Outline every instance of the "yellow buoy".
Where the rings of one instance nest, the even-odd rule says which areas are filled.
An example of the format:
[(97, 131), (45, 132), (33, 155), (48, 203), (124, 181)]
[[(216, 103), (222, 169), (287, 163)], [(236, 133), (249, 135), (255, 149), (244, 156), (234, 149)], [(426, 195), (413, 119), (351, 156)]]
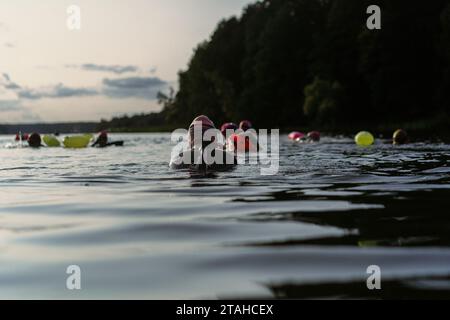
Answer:
[(91, 141), (93, 140), (94, 136), (93, 134), (89, 133), (87, 134), (85, 134), (83, 135)]
[(360, 131), (355, 137), (355, 142), (357, 145), (364, 146), (369, 146), (373, 144), (374, 143), (374, 139), (373, 135), (369, 132), (365, 131)]
[(59, 140), (53, 135), (45, 135), (43, 138), (44, 143), (49, 147), (60, 147), (61, 144)]
[(66, 148), (85, 148), (87, 147), (89, 143), (91, 138), (88, 136), (85, 135), (81, 136), (68, 136), (64, 139), (63, 143)]

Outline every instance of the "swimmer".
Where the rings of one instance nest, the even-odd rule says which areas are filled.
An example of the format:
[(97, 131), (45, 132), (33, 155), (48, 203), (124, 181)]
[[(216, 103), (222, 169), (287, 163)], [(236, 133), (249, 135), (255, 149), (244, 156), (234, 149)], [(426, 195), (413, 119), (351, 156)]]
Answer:
[(42, 146), (43, 146), (41, 142), (41, 136), (37, 133), (32, 133), (28, 138), (28, 143), (30, 147), (34, 148), (38, 148)]
[(295, 132), (291, 132), (288, 136), (289, 139), (292, 140), (297, 141), (304, 138), (305, 137), (304, 133), (297, 131), (293, 131)]
[[(214, 124), (207, 116), (204, 115), (196, 117), (189, 126), (188, 135), (188, 148), (179, 154), (170, 161), (170, 167), (174, 169), (179, 169), (188, 168), (192, 170), (202, 170), (202, 171), (210, 169), (214, 170), (225, 169), (235, 165), (236, 164), (236, 160), (233, 154), (225, 151), (220, 143), (223, 139), (219, 130), (216, 129)], [(205, 133), (210, 130), (216, 130), (217, 134), (212, 136), (211, 142), (203, 139)], [(204, 151), (208, 149), (211, 153), (206, 155), (211, 155), (214, 159), (205, 159)], [(208, 164), (206, 160), (213, 160), (216, 159), (220, 159), (218, 162), (212, 161)], [(195, 134), (198, 129), (200, 134), (197, 137)]]
[(297, 142), (308, 143), (319, 142), (320, 140), (320, 132), (316, 131), (313, 131), (309, 132), (306, 136), (304, 133), (296, 131), (292, 132), (288, 135), (288, 137), (289, 139)]
[(240, 122), (239, 127), (239, 128), (245, 132), (246, 131), (253, 128), (252, 124), (251, 122), (247, 120), (244, 120)]
[(98, 136), (96, 140), (92, 145), (92, 147), (95, 147), (96, 146), (100, 148), (103, 148), (111, 146), (122, 146), (124, 145), (124, 141), (118, 141), (108, 142), (108, 135), (106, 131), (101, 131)]
[[(254, 152), (258, 151), (260, 147), (255, 133), (249, 130), (254, 129), (251, 122), (247, 120), (242, 120), (238, 127), (233, 123), (226, 123), (221, 126), (221, 131), (224, 137), (226, 137), (225, 150), (236, 153), (241, 152)], [(230, 136), (226, 136), (226, 130), (233, 130), (234, 132)]]
[(238, 127), (235, 123), (229, 122), (230, 123), (226, 123), (221, 126), (221, 131), (223, 136), (226, 137), (227, 129), (229, 132), (233, 131), (233, 132), (237, 130), (238, 128)]
[(106, 131), (101, 131), (98, 136), (96, 140), (92, 145), (92, 147), (99, 146), (97, 147), (103, 148), (107, 146), (108, 144), (108, 135)]
[(251, 131), (243, 132), (239, 130), (241, 132), (234, 133), (227, 139), (226, 144), (226, 148), (229, 152), (240, 153), (256, 152), (260, 150), (260, 147), (256, 135)]
[(19, 133), (17, 133), (15, 137), (15, 141), (27, 141), (29, 137), (29, 135), (25, 133), (26, 134), (22, 134), (20, 131)]
[(393, 135), (393, 144), (395, 145), (399, 145), (406, 144), (409, 142), (409, 138), (407, 132), (401, 129), (399, 129), (395, 131)]
[(307, 134), (307, 139), (311, 142), (319, 142), (321, 137), (321, 135), (319, 131), (312, 131)]

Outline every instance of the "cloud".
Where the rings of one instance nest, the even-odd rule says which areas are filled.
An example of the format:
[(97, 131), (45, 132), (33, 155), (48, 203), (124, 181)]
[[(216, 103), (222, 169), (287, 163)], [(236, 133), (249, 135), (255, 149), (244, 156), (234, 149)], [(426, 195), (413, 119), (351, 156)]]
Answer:
[(155, 100), (159, 91), (167, 90), (169, 84), (165, 81), (157, 77), (128, 77), (111, 79), (107, 78), (103, 79), (102, 84), (100, 88), (90, 87), (70, 87), (61, 83), (51, 86), (36, 88), (30, 88), (22, 86), (12, 81), (10, 77), (6, 72), (0, 75), (0, 101), (2, 101), (2, 109), (16, 107), (15, 101), (19, 102), (23, 100), (34, 101), (42, 99), (57, 99), (77, 97), (83, 97), (104, 96), (109, 98), (118, 99), (133, 98), (149, 100)]
[(19, 99), (36, 100), (44, 98), (62, 98), (86, 96), (94, 96), (100, 94), (96, 89), (88, 88), (75, 88), (66, 86), (61, 83), (54, 86), (34, 89), (23, 87), (11, 81), (10, 76), (6, 73), (2, 73), (0, 77), (0, 100), (4, 101), (19, 100)]
[(17, 102), (18, 100), (18, 96), (15, 90), (20, 88), (19, 86), (11, 81), (9, 75), (6, 73), (2, 73), (0, 77), (0, 95), (1, 109), (10, 108), (14, 107), (16, 101)]
[(25, 120), (28, 121), (36, 120), (37, 116), (24, 106), (22, 105), (22, 101), (20, 100), (17, 91), (21, 88), (17, 84), (13, 83), (7, 73), (0, 73), (0, 109), (1, 119), (11, 121)]
[(103, 80), (103, 94), (109, 97), (118, 98), (126, 98), (133, 97), (142, 98), (150, 100), (154, 100), (158, 92), (167, 88), (168, 87), (168, 83), (156, 77), (127, 77), (129, 78), (109, 79), (107, 78)]
[(2, 73), (2, 75), (3, 79), (0, 78), (0, 91), (3, 87), (3, 89), (10, 90), (15, 90), (20, 89), (20, 86), (13, 82), (11, 80), (8, 74), (6, 73)]
[(76, 68), (87, 71), (95, 71), (112, 73), (117, 74), (121, 74), (129, 72), (136, 72), (140, 69), (136, 66), (130, 65), (101, 65), (97, 64), (89, 63), (88, 64), (76, 65), (68, 65), (65, 67), (70, 68)]
[(44, 88), (38, 89), (29, 89), (27, 88), (18, 90), (18, 94), (19, 98), (31, 100), (35, 100), (45, 98), (62, 98), (75, 97), (94, 96), (100, 94), (96, 89), (86, 88), (76, 88), (68, 87), (60, 83), (55, 86), (51, 87)]

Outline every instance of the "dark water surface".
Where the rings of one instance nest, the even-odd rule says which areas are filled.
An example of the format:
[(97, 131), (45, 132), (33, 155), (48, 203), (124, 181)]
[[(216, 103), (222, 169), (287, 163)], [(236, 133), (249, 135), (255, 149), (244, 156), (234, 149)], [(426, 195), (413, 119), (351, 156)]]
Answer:
[[(379, 141), (376, 146), (366, 148), (356, 147), (349, 138), (325, 138), (320, 144), (304, 145), (289, 142), (285, 136), (281, 140), (279, 175), (262, 177), (259, 166), (243, 165), (231, 171), (196, 177), (184, 171), (173, 171), (168, 168), (171, 147), (169, 134), (115, 135), (127, 142), (124, 148), (69, 150), (63, 148), (34, 150), (2, 147), (11, 141), (11, 136), (0, 138), (0, 298), (261, 298), (450, 298), (450, 145), (419, 143), (397, 148)], [(74, 292), (66, 289), (66, 267), (74, 264), (80, 266), (82, 274), (82, 289)], [(382, 290), (371, 291), (366, 288), (367, 268), (371, 265), (379, 265), (382, 275)]]

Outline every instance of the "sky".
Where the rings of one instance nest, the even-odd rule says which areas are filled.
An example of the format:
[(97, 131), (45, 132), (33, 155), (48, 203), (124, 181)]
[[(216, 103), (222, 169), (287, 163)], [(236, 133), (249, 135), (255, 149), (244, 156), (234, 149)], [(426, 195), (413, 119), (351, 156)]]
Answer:
[(0, 1), (0, 123), (60, 122), (65, 121), (96, 121), (126, 114), (146, 113), (160, 110), (155, 98), (158, 91), (167, 92), (171, 86), (176, 89), (178, 71), (186, 68), (195, 47), (210, 36), (221, 19), (240, 14), (245, 6), (254, 0), (43, 0)]

